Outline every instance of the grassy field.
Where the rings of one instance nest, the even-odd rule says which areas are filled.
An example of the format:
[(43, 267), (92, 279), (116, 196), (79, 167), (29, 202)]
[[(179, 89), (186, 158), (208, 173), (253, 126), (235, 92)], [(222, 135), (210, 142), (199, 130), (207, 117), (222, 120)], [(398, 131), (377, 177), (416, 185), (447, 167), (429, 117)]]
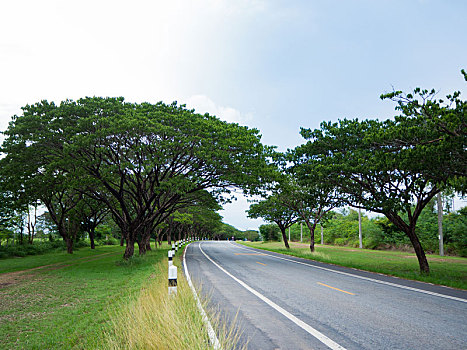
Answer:
[[(136, 257), (127, 262), (122, 262), (123, 248), (118, 246), (97, 247), (94, 251), (88, 248), (83, 248), (71, 255), (64, 253), (51, 253), (38, 256), (0, 260), (0, 349), (108, 349), (151, 348), (147, 346), (140, 347), (142, 340), (122, 333), (122, 329), (129, 329), (138, 324), (132, 317), (143, 299), (148, 301), (148, 290), (154, 300), (163, 300), (167, 295), (166, 259), (168, 246), (164, 245), (162, 249), (150, 252), (144, 257)], [(191, 348), (207, 348), (203, 326), (194, 322), (196, 312), (190, 312), (188, 319), (180, 310), (176, 311), (182, 314), (178, 322), (188, 322), (188, 327), (194, 327), (192, 332), (201, 334), (200, 339), (202, 347), (195, 345)], [(169, 308), (158, 305), (152, 305), (153, 313), (158, 310), (168, 310), (176, 304), (169, 304)], [(195, 305), (194, 298), (185, 293), (185, 305)], [(153, 348), (168, 349), (172, 348), (161, 343), (155, 343)], [(151, 328), (150, 324), (145, 326), (146, 331)], [(179, 280), (183, 278), (179, 268)], [(183, 281), (181, 289), (185, 289)], [(158, 332), (162, 332), (159, 324)], [(128, 342), (131, 337), (133, 343)]]
[(429, 276), (424, 276), (419, 273), (419, 268), (417, 259), (415, 255), (407, 252), (387, 251), (360, 249), (325, 245), (316, 245), (316, 249), (314, 253), (310, 252), (308, 244), (290, 242), (291, 250), (285, 249), (282, 242), (240, 242), (243, 244), (253, 247), (323, 262), (391, 275), (403, 278), (416, 280), (463, 289), (467, 289), (467, 259), (465, 258), (440, 256), (436, 255), (428, 255), (428, 259), (431, 272)]

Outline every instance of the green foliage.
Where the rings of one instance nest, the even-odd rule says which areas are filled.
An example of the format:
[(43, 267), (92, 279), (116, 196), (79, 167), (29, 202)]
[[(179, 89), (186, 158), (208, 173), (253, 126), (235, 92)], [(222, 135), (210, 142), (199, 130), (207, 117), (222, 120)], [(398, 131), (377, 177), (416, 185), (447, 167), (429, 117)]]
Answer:
[(261, 235), (262, 240), (265, 241), (280, 241), (280, 231), (277, 225), (273, 224), (264, 224), (259, 227), (259, 231)]
[[(401, 91), (396, 91), (381, 96), (382, 99), (391, 99), (397, 103), (396, 109), (403, 114), (396, 117), (393, 126), (395, 130), (380, 140), (389, 148), (404, 153), (404, 166), (421, 173), (433, 183), (440, 187), (448, 185), (463, 193), (467, 190), (467, 157), (465, 152), (467, 132), (467, 101), (461, 100), (459, 91), (446, 96), (446, 99), (437, 99), (437, 93), (434, 89), (430, 90), (417, 88), (411, 93), (406, 94)], [(461, 71), (465, 79), (465, 70)]]
[(97, 240), (97, 242), (95, 242), (99, 245), (120, 245), (120, 241), (113, 237), (109, 236), (107, 239), (104, 237), (101, 239)]
[(463, 257), (467, 257), (467, 206), (458, 211), (454, 213), (450, 213), (444, 217), (443, 221), (444, 233), (444, 238), (446, 243), (447, 253), (455, 253)]
[(95, 237), (96, 241), (102, 241), (106, 239), (106, 237), (108, 238), (112, 236), (112, 227), (109, 225), (104, 223), (99, 225), (95, 228)]
[[(410, 246), (410, 242), (409, 238), (385, 217), (377, 217), (370, 220), (366, 215), (362, 214), (362, 235), (363, 247), (367, 249), (401, 249), (405, 250)], [(356, 210), (351, 209), (340, 212), (333, 212), (333, 217), (326, 222), (324, 230), (324, 240), (326, 244), (332, 244), (342, 246), (351, 246), (358, 247), (358, 214)], [(449, 254), (463, 256), (467, 256), (467, 206), (456, 212), (445, 214), (443, 218), (443, 231), (445, 247), (445, 251)], [(439, 246), (437, 212), (435, 211), (434, 200), (421, 212), (417, 227), (417, 233), (424, 248), (430, 253), (434, 253), (438, 252)], [(297, 240), (297, 231), (298, 225), (292, 226), (292, 239)], [(304, 235), (304, 241), (309, 241)]]
[(32, 244), (27, 244), (29, 243), (11, 245), (7, 247), (5, 246), (0, 246), (0, 258), (20, 257), (24, 257), (30, 255), (38, 255), (48, 253), (53, 251), (66, 249), (65, 244), (61, 241), (36, 241)]
[(26, 204), (39, 198), (46, 206), (61, 236), (71, 243), (79, 233), (76, 223), (81, 221), (82, 200), (91, 198), (91, 206), (103, 205), (111, 214), (128, 243), (127, 258), (133, 254), (132, 247), (135, 242), (145, 242), (153, 229), (163, 222), (172, 212), (194, 205), (206, 189), (210, 189), (210, 195), (219, 200), (230, 193), (230, 189), (235, 186), (254, 194), (271, 172), (265, 158), (270, 149), (261, 144), (258, 130), (225, 122), (207, 114), (201, 115), (176, 104), (126, 103), (123, 98), (104, 98), (82, 98), (77, 101), (65, 100), (58, 105), (45, 101), (23, 107), (23, 116), (15, 116), (5, 134), (6, 138), (2, 148), (5, 157), (1, 159), (1, 177), (10, 186), (1, 192), (13, 197), (14, 202), (21, 200)]
[(280, 194), (276, 195), (272, 195), (261, 201), (257, 203), (251, 204), (248, 213), (248, 217), (253, 218), (262, 218), (267, 221), (276, 223), (280, 230), (284, 232), (289, 227), (298, 220), (298, 213), (289, 207), (284, 204), (281, 200), (281, 195)]
[(244, 238), (245, 238), (250, 241), (258, 241), (260, 240), (260, 236), (258, 231), (252, 230), (248, 230), (243, 232)]
[(222, 223), (221, 227), (216, 231), (216, 237), (219, 239), (224, 240), (231, 239), (233, 236), (236, 240), (240, 240), (244, 238), (244, 233), (233, 226), (225, 223)]
[[(436, 92), (416, 88), (412, 94), (403, 94), (399, 90), (381, 97), (396, 101), (402, 114), (391, 120), (382, 121), (374, 120), (340, 120), (336, 123), (330, 122), (323, 122), (320, 129), (301, 129), (301, 135), (309, 142), (296, 148), (293, 153), (294, 166), (300, 170), (297, 174), (300, 182), (305, 183), (307, 177), (317, 177), (335, 186), (343, 202), (351, 206), (356, 206), (385, 215), (398, 229), (406, 234), (417, 254), (421, 271), (429, 274), (429, 266), (419, 237), (420, 229), (416, 229), (418, 220), (422, 211), (436, 194), (446, 187), (452, 187), (461, 192), (466, 192), (467, 174), (466, 139), (467, 102), (461, 100), (459, 91), (447, 96), (447, 102), (435, 99)], [(430, 235), (424, 229), (422, 235)]]
[(78, 241), (74, 244), (74, 248), (78, 249), (79, 248), (90, 247), (90, 243), (88, 241), (84, 240), (80, 240)]

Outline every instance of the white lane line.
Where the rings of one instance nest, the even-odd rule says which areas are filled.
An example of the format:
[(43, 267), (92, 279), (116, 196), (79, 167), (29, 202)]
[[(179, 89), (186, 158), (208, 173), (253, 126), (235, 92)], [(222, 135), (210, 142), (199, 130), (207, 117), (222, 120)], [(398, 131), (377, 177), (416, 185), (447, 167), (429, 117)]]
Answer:
[(222, 271), (250, 292), (259, 298), (267, 304), (283, 315), (310, 334), (316, 338), (321, 342), (326, 345), (330, 348), (334, 350), (345, 350), (345, 348), (335, 342), (320, 332), (296, 317), (254, 289), (242, 281), (231, 274), (222, 267), (212, 260), (203, 250), (200, 243), (199, 247), (204, 256)]
[[(306, 263), (276, 256), (271, 254), (263, 253), (265, 255), (278, 259), (288, 261), (299, 264), (314, 268), (332, 272), (339, 274), (348, 276), (377, 283), (408, 290), (412, 291), (426, 294), (443, 298), (462, 302), (467, 303), (467, 300), (462, 298), (447, 295), (415, 288), (402, 285), (394, 283), (383, 281), (371, 278), (357, 275), (350, 273), (335, 270)], [(234, 245), (230, 243), (231, 245), (240, 249), (250, 250), (256, 251), (242, 246)]]
[(186, 260), (185, 255), (186, 257), (186, 252), (188, 247), (191, 243), (185, 247), (183, 258), (183, 262), (185, 275), (188, 283), (191, 289), (197, 303), (198, 308), (202, 316), (203, 321), (205, 324), (207, 329), (210, 342), (215, 350), (220, 350), (222, 349), (216, 334), (199, 299), (195, 289), (192, 283), (187, 267)]

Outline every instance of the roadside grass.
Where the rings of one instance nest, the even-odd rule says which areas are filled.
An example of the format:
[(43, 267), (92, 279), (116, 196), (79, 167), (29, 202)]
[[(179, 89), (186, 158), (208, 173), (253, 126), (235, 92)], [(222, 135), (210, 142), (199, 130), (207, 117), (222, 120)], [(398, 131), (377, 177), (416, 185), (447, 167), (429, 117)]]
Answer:
[[(58, 252), (37, 256), (0, 260), (0, 270), (9, 272), (0, 274), (0, 349), (209, 349), (206, 331), (192, 294), (180, 268), (178, 275), (179, 284), (177, 297), (167, 298), (167, 253), (169, 246), (165, 243), (161, 248), (149, 252), (143, 257), (136, 256), (128, 261), (122, 260), (124, 248), (119, 246), (96, 247), (95, 252), (88, 248), (80, 250), (71, 255)], [(220, 327), (219, 339), (224, 349), (232, 349), (239, 336), (226, 328)], [(180, 265), (179, 258), (174, 258), (175, 264)], [(30, 268), (44, 266), (45, 267), (34, 270)], [(177, 256), (181, 255), (183, 250), (179, 250)]]
[(16, 257), (4, 259), (0, 259), (0, 274), (4, 273), (30, 269), (47, 265), (63, 263), (68, 264), (76, 262), (83, 258), (90, 257), (107, 253), (120, 253), (123, 257), (123, 248), (119, 246), (96, 246), (95, 250), (88, 247), (79, 248), (74, 250), (73, 254), (69, 254), (64, 250), (47, 252), (43, 254), (23, 257)]
[(393, 276), (447, 286), (462, 289), (467, 289), (467, 258), (453, 257), (434, 255), (427, 255), (430, 266), (430, 276), (420, 274), (419, 269), (418, 261), (415, 255), (407, 252), (373, 250), (343, 247), (315, 244), (315, 252), (311, 254), (308, 244), (302, 243), (290, 242), (291, 249), (287, 251), (282, 242), (239, 242), (242, 244), (252, 247), (332, 264), (365, 270), (389, 275)]
[(111, 311), (120, 308), (123, 301), (127, 301), (130, 296), (136, 297), (142, 286), (155, 277), (154, 265), (166, 257), (168, 246), (149, 253), (143, 257), (136, 257), (126, 262), (122, 261), (123, 247), (113, 246), (109, 247), (101, 247), (94, 252), (89, 249), (83, 249), (71, 256), (60, 253), (53, 253), (22, 258), (18, 264), (14, 258), (0, 261), (2, 271), (13, 271), (39, 265), (59, 262), (62, 264), (23, 273), (16, 272), (0, 274), (0, 279), (8, 282), (0, 286), (0, 349), (103, 349), (105, 345), (104, 332), (108, 332), (113, 327), (108, 315)]
[[(178, 279), (177, 294), (168, 296), (167, 275), (167, 261), (160, 261), (156, 266), (156, 276), (141, 292), (138, 298), (130, 298), (125, 304), (124, 308), (115, 313), (112, 317), (113, 326), (111, 332), (107, 334), (107, 348), (116, 350), (131, 349), (155, 349), (159, 350), (170, 349), (184, 349), (197, 350), (212, 349), (204, 323), (191, 290), (181, 270), (180, 258), (175, 258), (174, 263), (178, 268)], [(235, 348), (240, 335), (231, 329), (219, 327), (219, 317), (210, 313), (209, 317), (215, 329), (220, 329), (219, 340), (222, 349), (226, 350)], [(206, 310), (207, 301), (203, 300), (203, 306)]]

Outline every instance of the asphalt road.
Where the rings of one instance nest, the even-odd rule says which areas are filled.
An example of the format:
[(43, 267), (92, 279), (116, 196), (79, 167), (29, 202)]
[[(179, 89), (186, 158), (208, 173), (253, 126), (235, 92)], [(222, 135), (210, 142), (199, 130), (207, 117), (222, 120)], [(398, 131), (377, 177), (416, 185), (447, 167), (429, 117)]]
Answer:
[(286, 256), (245, 247), (235, 243), (223, 241), (219, 242), (205, 241), (190, 244), (186, 249), (186, 265), (194, 285), (210, 298), (210, 306), (218, 308), (224, 321), (228, 324), (235, 320), (235, 324), (242, 332), (241, 343), (247, 342), (248, 349), (442, 349), (467, 349), (467, 292), (428, 284), (400, 279)]

